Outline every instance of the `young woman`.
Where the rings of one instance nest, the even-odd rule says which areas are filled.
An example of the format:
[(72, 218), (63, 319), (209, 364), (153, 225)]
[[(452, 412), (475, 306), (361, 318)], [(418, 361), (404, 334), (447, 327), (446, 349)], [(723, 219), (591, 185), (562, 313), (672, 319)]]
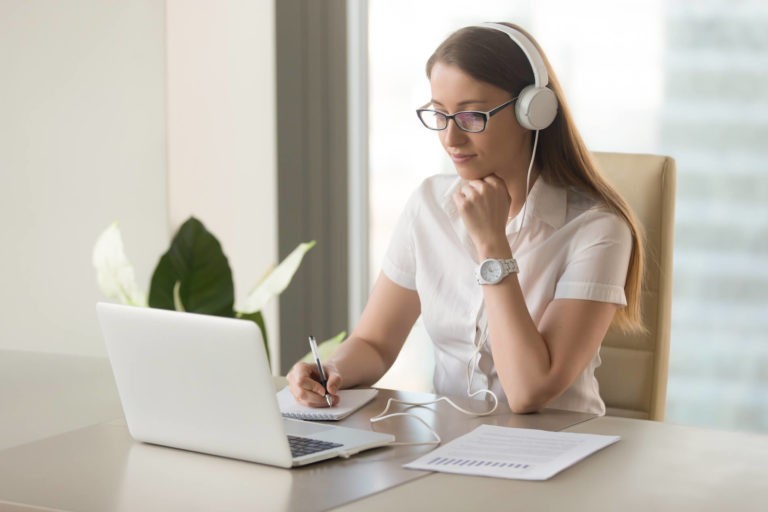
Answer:
[[(392, 365), (419, 314), (435, 346), (434, 390), (441, 395), (457, 395), (488, 388), (513, 411), (523, 413), (546, 407), (605, 414), (593, 370), (600, 364), (599, 347), (612, 322), (621, 329), (641, 329), (639, 299), (643, 260), (641, 232), (624, 200), (603, 180), (575, 127), (558, 82), (536, 43), (519, 27), (509, 24), (489, 24), (464, 28), (450, 35), (428, 60), (426, 69), (431, 88), (431, 100), (417, 112), (425, 127), (435, 130), (443, 147), (453, 162), (458, 176), (440, 175), (426, 179), (411, 197), (395, 231), (380, 274), (357, 327), (325, 365), (328, 392), (334, 397), (340, 388), (374, 384)], [(298, 362), (287, 375), (290, 389), (299, 402), (313, 406), (327, 406), (315, 366)], [(543, 99), (530, 97), (530, 85), (544, 89)], [(530, 112), (541, 106), (544, 102), (543, 113)]]

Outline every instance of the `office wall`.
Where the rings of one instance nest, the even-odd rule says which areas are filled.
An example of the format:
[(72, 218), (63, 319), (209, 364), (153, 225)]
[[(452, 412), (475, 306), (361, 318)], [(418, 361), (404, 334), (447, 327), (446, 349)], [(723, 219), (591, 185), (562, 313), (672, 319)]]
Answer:
[[(173, 230), (190, 215), (196, 215), (221, 242), (234, 273), (236, 298), (241, 301), (272, 263), (277, 261), (276, 141), (274, 4), (270, 1), (228, 0), (213, 2), (205, 0), (167, 0), (168, 101), (168, 143), (170, 220)], [(271, 342), (276, 342), (278, 337), (277, 300), (266, 308), (265, 317)], [(277, 364), (278, 351), (273, 347), (273, 364)]]
[(114, 220), (119, 220), (128, 253), (137, 270), (139, 284), (146, 288), (156, 260), (167, 244), (168, 224), (167, 220), (164, 25), (164, 3), (154, 0), (69, 0), (62, 2), (43, 0), (0, 0), (0, 348), (84, 355), (105, 355), (95, 320), (94, 303), (100, 298), (91, 264), (91, 250), (98, 233)]
[[(94, 302), (103, 298), (97, 288), (90, 255), (95, 238), (112, 220), (119, 220), (127, 254), (135, 266), (139, 285), (147, 291), (151, 274), (176, 227), (191, 214), (198, 216), (221, 241), (233, 267), (237, 295), (240, 299), (277, 258), (274, 56), (273, 2), (147, 0), (126, 2), (119, 0), (0, 0), (0, 259), (0, 349), (105, 356), (94, 313)], [(273, 343), (278, 335), (277, 307), (273, 302), (265, 313)]]

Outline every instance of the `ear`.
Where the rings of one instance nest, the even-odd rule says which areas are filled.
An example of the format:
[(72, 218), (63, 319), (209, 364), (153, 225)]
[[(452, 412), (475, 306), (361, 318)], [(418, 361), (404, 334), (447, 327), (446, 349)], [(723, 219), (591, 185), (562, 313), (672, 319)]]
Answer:
[(549, 126), (553, 121), (557, 113), (558, 105), (557, 99), (553, 91), (548, 88), (539, 88), (532, 85), (526, 87), (521, 91), (515, 106), (516, 117), (521, 126), (530, 130), (542, 130)]

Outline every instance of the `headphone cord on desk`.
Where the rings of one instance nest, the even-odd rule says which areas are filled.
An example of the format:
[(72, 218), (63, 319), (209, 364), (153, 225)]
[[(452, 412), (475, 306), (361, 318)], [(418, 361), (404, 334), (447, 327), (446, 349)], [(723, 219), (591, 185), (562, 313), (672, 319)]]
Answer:
[(444, 401), (462, 413), (474, 417), (480, 417), (492, 414), (498, 408), (498, 399), (495, 393), (489, 389), (471, 390), (475, 369), (481, 356), (480, 352), (487, 339), (487, 329), (484, 329), (479, 343), (474, 347), (472, 356), (467, 363), (467, 395), (471, 398), (481, 393), (492, 396), (493, 404), (490, 410), (483, 412), (472, 411), (461, 407), (447, 397), (443, 396), (433, 400), (422, 402), (411, 402), (393, 398), (389, 398), (383, 411), (369, 420), (372, 423), (399, 416), (414, 418), (423, 424), (430, 432), (434, 436), (434, 440), (422, 442), (395, 442), (390, 444), (398, 446), (433, 445), (438, 445), (443, 441), (438, 433), (425, 421), (415, 414), (403, 412), (388, 413), (392, 405), (396, 403), (411, 406), (425, 406)]

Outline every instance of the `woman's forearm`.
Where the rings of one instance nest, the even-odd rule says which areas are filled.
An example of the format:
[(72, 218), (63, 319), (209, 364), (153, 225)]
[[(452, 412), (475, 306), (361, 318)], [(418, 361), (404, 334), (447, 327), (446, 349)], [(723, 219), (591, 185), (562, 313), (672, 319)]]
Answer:
[(552, 398), (550, 390), (550, 376), (552, 365), (549, 347), (534, 323), (526, 306), (516, 274), (512, 274), (496, 285), (486, 286), (483, 291), (488, 322), (488, 335), (491, 340), (492, 352), (499, 378), (511, 408), (518, 412), (527, 412), (537, 409)]
[(338, 373), (342, 378), (342, 387), (346, 388), (358, 386), (371, 386), (385, 374), (394, 361), (390, 361), (381, 353), (377, 350), (373, 344), (354, 334), (342, 343), (327, 363), (333, 365)]

